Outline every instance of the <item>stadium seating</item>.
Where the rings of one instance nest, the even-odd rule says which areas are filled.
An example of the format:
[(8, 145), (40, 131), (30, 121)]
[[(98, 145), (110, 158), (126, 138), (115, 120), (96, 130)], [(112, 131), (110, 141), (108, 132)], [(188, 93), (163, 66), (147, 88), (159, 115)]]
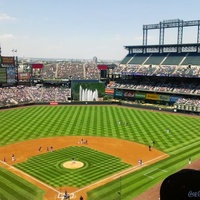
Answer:
[(153, 53), (155, 54), (151, 54), (151, 55), (144, 64), (145, 65), (160, 65), (167, 55), (166, 53), (161, 54), (159, 53)]
[(127, 64), (130, 60), (131, 59), (136, 55), (134, 54), (128, 54), (121, 62), (121, 64)]
[(199, 53), (189, 53), (186, 58), (183, 62), (182, 65), (200, 65)]
[(30, 103), (37, 102), (56, 102), (54, 101), (62, 102), (66, 102), (69, 100), (67, 99), (71, 97), (71, 89), (69, 88), (62, 88), (52, 87), (48, 88), (42, 87), (37, 87), (33, 86), (29, 87), (21, 86), (17, 86), (19, 87), (8, 87), (0, 88), (0, 107), (7, 106), (12, 106), (17, 105)]
[(186, 55), (186, 53), (172, 53), (174, 54), (170, 53), (163, 62), (162, 65), (179, 65), (182, 61)]
[(129, 62), (128, 64), (132, 64), (141, 65), (144, 63), (145, 63), (145, 62), (151, 54), (135, 54), (134, 58), (133, 56), (132, 58)]

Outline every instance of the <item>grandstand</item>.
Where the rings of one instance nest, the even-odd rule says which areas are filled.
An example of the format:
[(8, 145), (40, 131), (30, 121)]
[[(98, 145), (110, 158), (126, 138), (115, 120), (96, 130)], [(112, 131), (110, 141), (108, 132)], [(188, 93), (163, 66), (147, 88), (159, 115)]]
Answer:
[[(10, 117), (6, 117), (2, 111), (3, 129), (8, 124), (13, 125), (14, 129), (3, 130), (2, 133), (6, 136), (3, 145), (7, 144), (7, 137), (9, 137), (10, 143), (40, 137), (69, 136), (80, 134), (79, 136), (95, 136), (95, 141), (99, 135), (102, 144), (106, 144), (109, 137), (113, 137), (136, 142), (147, 146), (156, 137), (156, 147), (172, 155), (165, 163), (159, 162), (151, 168), (148, 167), (149, 172), (166, 174), (166, 170), (161, 170), (177, 164), (177, 160), (184, 162), (190, 156), (197, 158), (199, 154), (198, 147), (200, 143), (194, 143), (195, 149), (192, 145), (193, 139), (199, 136), (198, 125), (198, 119), (185, 121), (187, 117), (183, 118), (177, 115), (166, 115), (161, 116), (161, 112), (137, 112), (135, 108), (133, 113), (126, 109), (117, 106), (117, 111), (110, 105), (114, 103), (119, 104), (129, 102), (129, 106), (137, 105), (135, 106), (154, 104), (171, 106), (172, 110), (169, 111), (200, 114), (200, 51), (199, 34), (197, 37), (197, 43), (182, 44), (183, 26), (198, 26), (199, 31), (200, 21), (169, 20), (152, 25), (144, 25), (143, 45), (131, 46), (124, 46), (128, 53), (119, 65), (100, 64), (96, 65), (91, 63), (79, 62), (70, 62), (64, 61), (27, 64), (27, 71), (19, 72), (18, 67), (13, 57), (4, 57), (0, 69), (0, 108), (7, 108), (24, 105), (77, 105), (75, 106), (61, 106), (57, 107), (51, 106), (38, 106), (36, 113), (30, 114), (29, 109), (21, 109), (17, 117), (13, 117), (14, 113), (10, 113)], [(145, 171), (139, 171), (142, 175), (138, 177), (138, 183), (141, 179), (141, 187), (134, 184), (130, 184), (136, 176), (131, 174), (130, 179), (127, 174), (126, 176), (129, 179), (126, 184), (131, 187), (121, 187), (121, 176), (118, 180), (120, 180), (120, 184), (116, 182), (110, 183), (114, 189), (105, 185), (106, 189), (102, 187), (99, 192), (102, 197), (106, 194), (112, 196), (114, 190), (116, 196), (112, 197), (117, 200), (119, 193), (119, 188), (123, 190), (122, 194), (127, 195), (126, 200), (134, 193), (140, 192), (139, 188), (145, 189), (143, 180), (144, 174), (150, 173)], [(102, 97), (106, 93), (118, 101), (106, 102), (78, 102), (79, 89), (80, 85), (84, 87), (92, 86), (97, 88)], [(164, 44), (164, 28), (177, 27), (179, 32), (178, 37), (177, 44)], [(160, 29), (160, 34), (159, 45), (147, 45), (147, 31), (151, 29)], [(173, 139), (165, 137), (165, 130), (162, 137), (162, 130), (169, 126), (174, 128)], [(99, 106), (100, 108), (93, 106), (77, 106), (81, 105), (91, 104), (101, 105), (108, 104), (106, 108)], [(149, 181), (149, 179), (145, 179), (145, 187), (149, 184), (153, 185), (155, 181)], [(102, 77), (105, 82), (110, 81), (106, 88), (100, 80)], [(112, 164), (110, 168), (105, 168), (108, 175), (115, 164)], [(19, 126), (14, 126), (11, 122), (19, 122)], [(183, 166), (179, 163), (173, 171)], [(78, 144), (76, 139), (70, 145)], [(159, 123), (162, 118), (164, 122), (162, 126)], [(180, 154), (184, 158), (174, 157)], [(90, 199), (97, 199), (94, 197), (90, 194)], [(19, 140), (12, 136), (18, 136), (19, 133)], [(124, 124), (121, 123), (121, 118), (124, 119)], [(30, 130), (25, 125), (30, 124)], [(181, 126), (187, 124), (186, 129)], [(178, 148), (180, 150), (179, 154), (176, 153)], [(15, 127), (21, 127), (20, 131)], [(170, 167), (168, 173), (172, 172)], [(161, 181), (162, 176), (158, 175)], [(182, 148), (183, 143), (186, 148)], [(64, 143), (69, 142), (65, 139)], [(110, 194), (107, 194), (108, 188)], [(105, 137), (105, 141), (101, 138)], [(76, 184), (77, 180), (73, 182)], [(133, 185), (135, 190), (132, 189)]]
[(139, 53), (132, 55), (134, 56), (127, 55), (121, 62), (121, 64), (126, 65), (132, 65), (130, 64), (137, 65), (159, 65), (157, 66), (170, 65), (180, 66), (187, 65), (200, 65), (199, 55), (200, 54), (195, 52), (191, 53), (181, 52), (183, 53), (155, 53), (147, 54)]
[[(143, 45), (128, 46), (124, 46), (128, 53), (120, 63), (121, 80), (116, 82), (113, 86), (114, 92), (114, 97), (118, 99), (148, 103), (171, 105), (177, 104), (176, 105), (177, 110), (184, 111), (197, 112), (198, 108), (193, 105), (189, 111), (188, 106), (182, 107), (180, 110), (178, 105), (182, 98), (187, 99), (195, 99), (195, 102), (200, 99), (198, 92), (200, 84), (200, 38), (200, 31), (197, 32), (197, 43), (182, 43), (183, 37), (183, 27), (196, 26), (200, 29), (200, 20), (189, 21), (185, 21), (178, 19), (174, 20), (165, 20), (157, 24), (143, 25)], [(164, 31), (168, 28), (177, 28), (178, 30), (177, 44), (164, 44)], [(158, 29), (160, 34), (159, 37), (159, 44), (151, 45), (147, 45), (148, 31), (153, 29)], [(125, 94), (132, 92), (131, 98)], [(141, 93), (143, 94), (143, 98), (141, 98)], [(162, 98), (164, 94), (165, 98)]]
[[(189, 21), (185, 21), (178, 19), (173, 20), (165, 20), (156, 24), (143, 25), (143, 45), (126, 46), (124, 47), (129, 53), (122, 59), (120, 63), (111, 64), (99, 63), (95, 64), (91, 62), (62, 61), (30, 63), (24, 63), (24, 71), (18, 71), (18, 59), (14, 60), (14, 58), (1, 56), (2, 60), (0, 71), (0, 84), (5, 88), (1, 90), (9, 91), (6, 99), (5, 95), (1, 95), (1, 104), (15, 104), (31, 102), (49, 102), (53, 101), (62, 102), (67, 102), (72, 99), (78, 99), (77, 92), (73, 92), (70, 88), (76, 82), (87, 82), (91, 84), (102, 80), (105, 84), (111, 82), (105, 89), (105, 94), (117, 100), (126, 100), (141, 103), (148, 103), (168, 105), (180, 107), (176, 105), (183, 99), (195, 99), (195, 103), (200, 97), (200, 31), (197, 32), (197, 43), (182, 43), (184, 27), (197, 26), (199, 30), (200, 24), (199, 20)], [(164, 31), (168, 28), (178, 28), (177, 44), (164, 44)], [(152, 45), (148, 45), (148, 31), (153, 29), (158, 29), (160, 34), (159, 37), (159, 44)], [(198, 108), (193, 105), (192, 110), (182, 109), (176, 109), (182, 111), (197, 112)], [(23, 92), (28, 92), (20, 99), (16, 94)], [(12, 89), (18, 85), (29, 86), (23, 90), (19, 87)], [(62, 89), (53, 89), (56, 86)], [(40, 89), (34, 89), (37, 85)], [(104, 95), (101, 90), (101, 98)]]

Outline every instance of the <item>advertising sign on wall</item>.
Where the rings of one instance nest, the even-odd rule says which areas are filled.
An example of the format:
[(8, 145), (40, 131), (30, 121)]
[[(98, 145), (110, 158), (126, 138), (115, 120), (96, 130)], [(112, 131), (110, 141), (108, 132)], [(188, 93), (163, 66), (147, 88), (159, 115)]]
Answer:
[(158, 100), (158, 94), (147, 93), (146, 95), (146, 99), (153, 100)]
[(168, 101), (169, 103), (170, 99), (170, 96), (168, 95), (159, 95), (158, 98), (158, 100), (164, 101)]
[(124, 94), (125, 97), (134, 97), (134, 91), (125, 91)]
[(123, 97), (123, 91), (121, 90), (115, 90), (114, 95), (114, 96), (119, 97)]
[(30, 73), (28, 72), (24, 73), (23, 71), (22, 73), (18, 73), (18, 80), (29, 80), (30, 78)]
[(105, 89), (105, 94), (108, 94), (113, 95), (114, 93), (114, 89)]
[(170, 96), (170, 102), (177, 102), (180, 97), (174, 96)]
[(138, 99), (145, 99), (146, 95), (146, 93), (135, 93), (135, 98)]

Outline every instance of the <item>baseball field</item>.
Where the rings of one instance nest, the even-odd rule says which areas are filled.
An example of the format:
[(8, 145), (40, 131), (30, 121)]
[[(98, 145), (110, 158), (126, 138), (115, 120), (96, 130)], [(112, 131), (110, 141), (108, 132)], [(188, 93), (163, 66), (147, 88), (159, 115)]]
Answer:
[[(39, 106), (23, 107), (15, 109), (0, 110), (0, 175), (0, 200), (14, 199), (18, 200), (25, 199), (29, 200), (56, 199), (62, 199), (65, 192), (69, 194), (71, 199), (78, 200), (81, 195), (86, 199), (91, 200), (115, 200), (117, 199), (130, 200), (142, 193), (164, 179), (166, 177), (188, 164), (189, 157), (193, 161), (197, 160), (200, 156), (200, 151), (199, 147), (200, 143), (200, 130), (199, 126), (200, 120), (199, 116), (189, 115), (181, 115), (177, 113), (167, 113), (160, 111), (154, 111), (138, 109), (112, 105), (106, 106)], [(137, 162), (141, 160), (142, 164)], [(13, 154), (14, 160), (11, 159)]]

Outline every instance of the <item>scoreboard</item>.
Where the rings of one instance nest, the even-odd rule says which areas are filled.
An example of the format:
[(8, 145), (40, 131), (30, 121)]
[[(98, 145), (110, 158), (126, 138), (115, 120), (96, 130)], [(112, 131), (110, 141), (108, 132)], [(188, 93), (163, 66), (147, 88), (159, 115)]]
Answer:
[(4, 56), (0, 56), (0, 84), (9, 82), (10, 83), (14, 83), (15, 81), (15, 76), (16, 72), (15, 67), (15, 61), (14, 56), (12, 57)]
[(0, 66), (0, 83), (6, 83), (7, 81), (7, 71), (6, 73), (7, 69), (5, 68), (1, 68)]

